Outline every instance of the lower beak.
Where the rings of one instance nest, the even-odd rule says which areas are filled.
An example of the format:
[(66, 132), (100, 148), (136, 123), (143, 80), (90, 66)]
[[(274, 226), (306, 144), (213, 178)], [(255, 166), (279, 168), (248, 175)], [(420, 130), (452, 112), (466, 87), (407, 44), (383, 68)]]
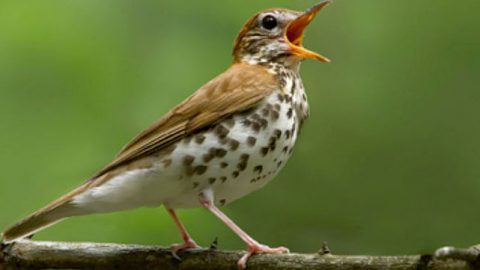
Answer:
[(310, 8), (294, 20), (288, 24), (285, 33), (285, 38), (289, 44), (291, 53), (299, 57), (304, 58), (308, 58), (313, 59), (324, 62), (329, 62), (331, 60), (319, 54), (306, 49), (302, 46), (302, 42), (304, 35), (304, 31), (309, 24), (315, 17), (318, 12), (326, 6), (332, 2), (330, 0), (326, 0), (319, 3)]

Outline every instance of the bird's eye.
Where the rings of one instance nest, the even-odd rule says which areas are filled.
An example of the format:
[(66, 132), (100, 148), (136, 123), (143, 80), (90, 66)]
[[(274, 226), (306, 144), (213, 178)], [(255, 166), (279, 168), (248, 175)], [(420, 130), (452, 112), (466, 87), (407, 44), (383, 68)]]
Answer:
[(275, 17), (271, 15), (266, 15), (262, 20), (262, 27), (268, 30), (271, 30), (277, 26), (277, 21)]

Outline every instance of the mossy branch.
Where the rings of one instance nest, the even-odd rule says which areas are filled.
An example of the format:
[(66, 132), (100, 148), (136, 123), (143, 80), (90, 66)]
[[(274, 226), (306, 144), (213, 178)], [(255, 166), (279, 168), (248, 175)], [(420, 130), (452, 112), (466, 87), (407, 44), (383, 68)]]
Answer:
[[(215, 269), (219, 270), (228, 269), (236, 269), (236, 262), (244, 252), (238, 251), (224, 251), (212, 249), (202, 249), (186, 251), (180, 254), (181, 260), (175, 259), (167, 248), (153, 246), (89, 243), (47, 242), (23, 240), (11, 245), (2, 245), (0, 255), (0, 270), (9, 269), (36, 269), (53, 268), (86, 269), (159, 269), (167, 270), (180, 269), (198, 270)], [(248, 269), (254, 270), (258, 269), (271, 270), (269, 269), (339, 270), (367, 269), (372, 270), (405, 270), (410, 269), (447, 270), (478, 269), (480, 249), (473, 247), (469, 249), (441, 248), (433, 255), (389, 256), (365, 256), (333, 255), (328, 252), (328, 248), (313, 254), (300, 254), (296, 253), (275, 255), (255, 255), (248, 261)]]

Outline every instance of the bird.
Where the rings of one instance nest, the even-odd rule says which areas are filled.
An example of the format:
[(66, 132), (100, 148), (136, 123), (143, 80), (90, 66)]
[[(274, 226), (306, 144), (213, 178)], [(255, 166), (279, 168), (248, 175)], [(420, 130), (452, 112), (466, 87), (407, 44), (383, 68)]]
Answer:
[(3, 243), (10, 243), (32, 235), (67, 218), (92, 214), (120, 211), (142, 207), (155, 207), (164, 206), (178, 228), (184, 243), (171, 245), (171, 252), (176, 255), (179, 250), (199, 247), (176, 215), (176, 209), (203, 207), (221, 220), (247, 244), (247, 251), (237, 262), (239, 269), (245, 269), (249, 258), (256, 253), (283, 253), (289, 250), (284, 247), (271, 248), (256, 241), (224, 214), (218, 207), (232, 202), (265, 186), (284, 166), (291, 155), (300, 130), (309, 113), (309, 107), (306, 94), (299, 72), (301, 62), (307, 58), (330, 63), (327, 58), (302, 46), (305, 29), (320, 11), (332, 1), (327, 0), (319, 3), (302, 12), (281, 8), (272, 8), (257, 13), (244, 24), (234, 42), (232, 63), (227, 70), (207, 83), (126, 144), (112, 161), (76, 188), (2, 232)]

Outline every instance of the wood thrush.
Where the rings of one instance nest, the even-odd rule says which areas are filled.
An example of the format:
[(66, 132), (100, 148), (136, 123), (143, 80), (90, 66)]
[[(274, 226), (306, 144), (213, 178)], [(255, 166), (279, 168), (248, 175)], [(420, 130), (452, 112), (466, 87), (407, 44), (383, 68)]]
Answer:
[(150, 127), (139, 134), (123, 148), (113, 161), (77, 188), (26, 218), (3, 232), (4, 241), (9, 242), (26, 237), (68, 217), (123, 210), (146, 206), (156, 207), (163, 204), (181, 232), (184, 242), (172, 246), (172, 252), (197, 246), (177, 217), (174, 209), (203, 206), (219, 218), (239, 236), (248, 246), (247, 253), (238, 262), (239, 268), (245, 268), (248, 258), (255, 253), (274, 253), (287, 252), (286, 247), (272, 248), (260, 244), (248, 235), (216, 207), (236, 200), (262, 187), (270, 181), (285, 164), (291, 154), (300, 128), (308, 115), (308, 103), (299, 72), (301, 60), (308, 58), (329, 62), (327, 58), (301, 47), (304, 30), (318, 12), (330, 2), (324, 1), (303, 12), (284, 9), (269, 9), (258, 13), (248, 20), (239, 33), (234, 44), (232, 65), (223, 73), (199, 89), (184, 101), (172, 109)]

